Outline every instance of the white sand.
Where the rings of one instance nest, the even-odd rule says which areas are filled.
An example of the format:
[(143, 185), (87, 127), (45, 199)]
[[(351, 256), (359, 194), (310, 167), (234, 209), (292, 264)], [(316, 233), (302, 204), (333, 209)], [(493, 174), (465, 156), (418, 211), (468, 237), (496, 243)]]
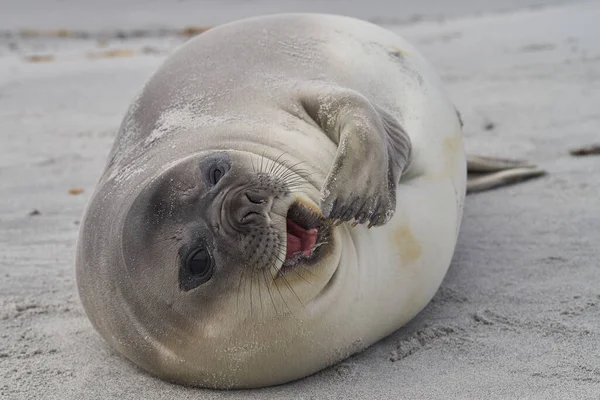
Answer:
[[(173, 38), (132, 40), (109, 43), (112, 47), (137, 50), (149, 46), (160, 53), (95, 60), (84, 58), (87, 53), (100, 51), (95, 41), (0, 38), (0, 399), (140, 399), (277, 398), (332, 399), (354, 398), (399, 399), (600, 399), (600, 157), (571, 158), (569, 148), (600, 141), (600, 1), (553, 7), (390, 27), (416, 43), (440, 72), (463, 115), (468, 148), (474, 152), (531, 159), (549, 170), (547, 178), (469, 197), (454, 262), (435, 300), (410, 324), (365, 351), (329, 369), (294, 383), (257, 391), (219, 392), (185, 388), (152, 378), (112, 351), (92, 328), (81, 308), (74, 281), (74, 253), (79, 219), (102, 169), (116, 130), (132, 96), (180, 39)], [(54, 62), (25, 63), (21, 54), (54, 54)], [(68, 195), (67, 190), (76, 187), (85, 189), (82, 195)], [(496, 125), (491, 131), (482, 128), (489, 123)], [(29, 215), (36, 208), (41, 215)]]

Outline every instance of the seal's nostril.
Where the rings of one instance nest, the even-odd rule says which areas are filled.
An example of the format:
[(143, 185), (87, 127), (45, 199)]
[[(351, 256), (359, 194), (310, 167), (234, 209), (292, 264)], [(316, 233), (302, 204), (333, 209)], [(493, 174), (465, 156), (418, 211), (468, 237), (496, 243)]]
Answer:
[(269, 220), (269, 214), (272, 203), (269, 193), (249, 190), (235, 196), (231, 204), (236, 216), (237, 223), (244, 225), (263, 224)]
[(245, 195), (246, 197), (251, 203), (256, 204), (264, 204), (266, 201), (266, 199), (262, 198), (259, 194), (246, 192)]
[(243, 218), (241, 218), (240, 223), (245, 224), (253, 222), (256, 222), (258, 218), (263, 218), (263, 215), (259, 213), (254, 211), (251, 211), (246, 214), (245, 214)]

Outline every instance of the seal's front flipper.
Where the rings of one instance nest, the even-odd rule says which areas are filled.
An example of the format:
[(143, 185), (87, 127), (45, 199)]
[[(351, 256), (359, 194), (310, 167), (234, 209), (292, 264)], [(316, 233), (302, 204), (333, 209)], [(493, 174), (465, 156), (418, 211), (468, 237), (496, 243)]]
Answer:
[(344, 221), (355, 220), (358, 224), (369, 221), (369, 225), (383, 225), (393, 217), (396, 206), (396, 187), (403, 172), (409, 161), (411, 146), (409, 138), (395, 118), (360, 94), (354, 91), (325, 84), (318, 84), (305, 89), (300, 97), (304, 108), (310, 117), (317, 122), (326, 135), (338, 146), (334, 162), (321, 190), (321, 209), (326, 218)]
[(468, 179), (467, 184), (467, 193), (471, 193), (483, 191), (506, 185), (515, 183), (544, 175), (545, 171), (532, 164), (526, 162), (489, 157), (470, 155), (467, 158)]

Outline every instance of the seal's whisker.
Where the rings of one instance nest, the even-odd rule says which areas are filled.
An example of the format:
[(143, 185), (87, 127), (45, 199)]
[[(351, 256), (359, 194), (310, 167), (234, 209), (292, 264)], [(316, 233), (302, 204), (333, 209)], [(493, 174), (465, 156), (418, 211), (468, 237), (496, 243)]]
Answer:
[(288, 177), (283, 178), (281, 177), (279, 178), (287, 183), (301, 182), (305, 182), (305, 180), (298, 176), (292, 175)]
[(299, 173), (295, 171), (307, 171), (304, 169), (295, 168), (302, 164), (304, 164), (307, 162), (305, 161), (300, 161), (296, 163), (291, 165), (285, 161), (282, 163), (288, 170), (296, 172), (297, 173)]
[(229, 282), (229, 280), (234, 269), (234, 268), (229, 267), (231, 268), (228, 268), (228, 272), (226, 273), (225, 280), (227, 282)]
[(253, 284), (253, 278), (254, 270), (255, 269), (251, 268), (248, 270), (250, 271), (249, 276), (249, 284), (250, 288), (249, 292), (250, 316), (252, 320), (253, 318), (253, 292), (252, 288)]
[(290, 175), (278, 177), (281, 179), (287, 181), (295, 180), (300, 181), (304, 181), (304, 179), (298, 175), (296, 174), (288, 174)]
[(288, 186), (296, 184), (307, 185), (310, 183), (301, 177), (292, 175), (290, 176), (284, 178), (280, 177), (279, 178), (280, 180), (284, 182)]
[(294, 296), (303, 307), (305, 307), (304, 303), (301, 300), (293, 289), (293, 288), (290, 284), (285, 277), (285, 275), (280, 275), (288, 289)]
[(256, 169), (254, 163), (254, 161), (252, 155), (249, 156), (251, 167), (252, 165), (253, 174), (256, 174)]
[(264, 149), (262, 154), (261, 157), (261, 167), (259, 173), (263, 173), (264, 172), (266, 167), (268, 163), (268, 159), (265, 157), (266, 149)]
[[(272, 174), (278, 177), (287, 172), (286, 169), (286, 161), (284, 160), (283, 159), (280, 163), (279, 161), (281, 157), (280, 155), (277, 160), (278, 162), (275, 169), (272, 172)], [(286, 153), (282, 153), (282, 155), (284, 154)]]
[(283, 166), (285, 164), (285, 160), (284, 160), (280, 162), (283, 156), (287, 154), (287, 152), (283, 151), (277, 158), (275, 161), (276, 165), (276, 168), (274, 172), (280, 170)]
[(257, 163), (257, 169), (256, 173), (259, 174), (263, 171), (262, 170), (263, 157), (261, 154), (257, 154), (257, 159), (256, 157)]
[(297, 168), (301, 165), (299, 164), (305, 163), (303, 162), (304, 161), (293, 164), (289, 164), (284, 161), (282, 164), (285, 167), (286, 171), (287, 172), (292, 171), (298, 173), (298, 172), (307, 171), (307, 169), (303, 168)]
[[(262, 296), (262, 291), (261, 287), (262, 285), (260, 281), (260, 280), (257, 279), (257, 283), (259, 295), (259, 300), (261, 312), (261, 315), (264, 319), (264, 314)], [(260, 273), (260, 270), (256, 270), (255, 273), (257, 278)]]
[(281, 163), (280, 165), (279, 161), (284, 154), (286, 154), (287, 153), (283, 152), (273, 161), (272, 160), (272, 165), (270, 170), (269, 173), (272, 174), (276, 174), (276, 172), (275, 171), (279, 169), (281, 167)]
[(277, 308), (274, 301), (271, 291), (269, 280), (266, 274), (267, 269), (266, 271), (266, 269), (262, 271), (263, 276), (267, 289), (268, 293), (272, 303), (274, 309), (277, 316), (279, 315), (278, 312)]
[(266, 160), (267, 164), (267, 168), (265, 172), (265, 173), (270, 174), (273, 169), (275, 165), (275, 162), (272, 160), (268, 158)]
[[(287, 167), (291, 169), (292, 168), (304, 163), (306, 163), (306, 161), (302, 161), (304, 160), (300, 161), (290, 166), (291, 165), (286, 165)], [(284, 163), (286, 163), (285, 160)]]
[(300, 184), (304, 184), (308, 183), (304, 180), (300, 178), (294, 177), (290, 177), (289, 179), (285, 179), (283, 180), (287, 185)]
[[(285, 261), (285, 257), (282, 257), (281, 254), (274, 254), (273, 256), (279, 261), (283, 264)], [(274, 268), (274, 263), (273, 266)]]
[(255, 174), (260, 174), (261, 172), (261, 165), (263, 161), (263, 160), (262, 156), (258, 156), (256, 159), (256, 167)]
[(295, 182), (293, 183), (286, 183), (287, 188), (291, 190), (294, 190), (300, 188), (306, 188), (311, 186), (308, 183), (304, 182)]
[(239, 276), (238, 286), (237, 295), (237, 308), (239, 312), (240, 306), (240, 299), (242, 288), (242, 284), (244, 280), (245, 272), (246, 274), (246, 269), (242, 267)]
[(278, 164), (274, 170), (272, 172), (273, 175), (277, 177), (279, 177), (282, 172), (283, 172), (282, 168), (283, 168), (282, 164)]
[(248, 267), (245, 273), (244, 278), (244, 301), (250, 308), (250, 318), (253, 319), (253, 309), (254, 305), (253, 298), (253, 276), (254, 270), (252, 267)]
[[(314, 285), (309, 281), (304, 278), (295, 268), (293, 268), (289, 269), (301, 279), (308, 284), (312, 286)], [(305, 268), (304, 266), (303, 270)]]
[(306, 172), (307, 173), (294, 171), (289, 171), (277, 177), (280, 179), (286, 181), (290, 179), (296, 179), (306, 181), (308, 181), (311, 175), (315, 174), (311, 172), (312, 173)]
[(299, 267), (310, 275), (316, 278), (318, 277), (306, 266), (302, 265), (298, 265)]
[(262, 173), (262, 166), (264, 161), (264, 157), (263, 156), (264, 152), (263, 150), (263, 154), (259, 155), (258, 160), (258, 172), (259, 174)]
[(315, 173), (300, 173), (293, 171), (286, 175), (279, 178), (283, 180), (289, 180), (287, 179), (294, 177), (292, 178), (300, 179), (305, 181), (309, 181), (309, 178)]
[[(306, 271), (309, 274), (314, 277), (316, 277), (316, 275), (311, 271), (309, 267), (306, 266), (301, 263), (299, 263), (293, 267), (299, 267)], [(285, 253), (284, 248), (282, 243), (280, 243), (278, 249), (280, 250), (279, 254), (284, 256), (285, 259)], [(315, 248), (319, 246), (317, 245), (315, 245)]]
[(288, 162), (284, 160), (280, 163), (276, 172), (276, 175), (281, 178), (284, 175), (290, 172), (289, 168), (288, 167)]
[(313, 174), (310, 169), (302, 167), (300, 168), (296, 165), (291, 165), (293, 166), (289, 166), (288, 169), (301, 176), (305, 177)]
[(268, 270), (271, 276), (272, 281), (275, 285), (275, 287), (277, 290), (282, 300), (289, 312), (292, 312), (291, 309), (285, 299), (285, 298), (281, 292), (280, 288), (279, 290), (279, 285), (275, 282), (276, 274), (275, 277), (271, 271), (271, 267), (270, 266)]
[[(295, 174), (296, 175), (302, 175), (292, 167), (286, 165), (285, 168), (287, 169), (282, 171), (281, 172), (278, 176), (283, 179), (284, 179)], [(301, 170), (298, 171), (302, 172)]]
[(298, 187), (310, 186), (309, 185), (307, 182), (296, 181), (298, 182), (287, 182), (286, 185), (291, 188)]
[[(315, 275), (313, 271), (311, 271), (310, 267), (301, 263), (297, 263), (299, 264), (295, 265), (303, 269), (307, 272), (314, 277), (317, 277), (317, 275)], [(315, 247), (316, 249), (316, 246)]]
[(310, 188), (307, 186), (298, 186), (300, 187), (295, 187), (289, 188), (289, 191), (292, 193), (302, 192), (304, 190)]

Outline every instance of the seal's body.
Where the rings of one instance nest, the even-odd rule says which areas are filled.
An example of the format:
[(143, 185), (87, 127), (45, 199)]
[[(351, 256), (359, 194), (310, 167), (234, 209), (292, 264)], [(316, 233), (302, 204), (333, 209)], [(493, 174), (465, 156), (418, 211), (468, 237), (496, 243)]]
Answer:
[(301, 378), (341, 360), (393, 332), (417, 314), (435, 294), (449, 266), (459, 230), (466, 187), (466, 158), (463, 150), (460, 119), (431, 67), (411, 45), (391, 32), (368, 23), (344, 17), (317, 15), (278, 15), (240, 21), (209, 30), (178, 49), (149, 81), (126, 115), (102, 177), (87, 210), (78, 245), (77, 278), (83, 304), (96, 329), (116, 349), (141, 367), (164, 379), (205, 387), (228, 388), (267, 386)]

